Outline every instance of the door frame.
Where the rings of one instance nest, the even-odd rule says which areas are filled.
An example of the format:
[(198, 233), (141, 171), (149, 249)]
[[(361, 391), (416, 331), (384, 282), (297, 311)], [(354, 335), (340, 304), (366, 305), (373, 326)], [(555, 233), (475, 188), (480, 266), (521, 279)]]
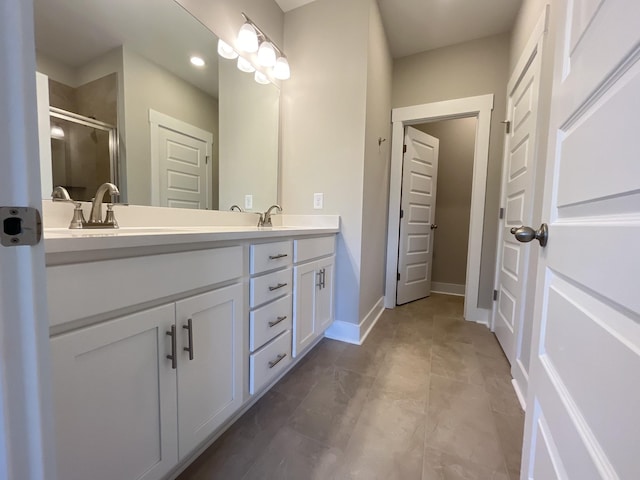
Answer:
[[(56, 479), (55, 465), (52, 392), (44, 240), (31, 246), (0, 247), (0, 360), (2, 364), (0, 371), (0, 478), (17, 478), (28, 480)], [(29, 207), (42, 211), (36, 90), (36, 67), (32, 0), (3, 0), (0, 4), (0, 126), (0, 142), (3, 152), (0, 180), (0, 205), (8, 206)]]
[(404, 130), (406, 126), (451, 119), (473, 117), (477, 118), (473, 171), (471, 208), (465, 289), (464, 319), (488, 325), (490, 310), (478, 307), (480, 265), (487, 175), (491, 114), (494, 104), (494, 94), (483, 95), (392, 109), (392, 141), (388, 226), (385, 308), (395, 308), (396, 302), (399, 232)]
[(160, 132), (159, 131), (160, 127), (175, 131), (181, 134), (189, 136), (206, 143), (207, 147), (206, 156), (207, 154), (206, 172), (207, 183), (206, 210), (212, 209), (213, 184), (212, 165), (213, 133), (207, 131), (175, 118), (149, 108), (151, 167), (150, 171), (151, 183), (151, 205), (156, 206), (160, 206), (160, 190), (159, 151), (158, 145)]

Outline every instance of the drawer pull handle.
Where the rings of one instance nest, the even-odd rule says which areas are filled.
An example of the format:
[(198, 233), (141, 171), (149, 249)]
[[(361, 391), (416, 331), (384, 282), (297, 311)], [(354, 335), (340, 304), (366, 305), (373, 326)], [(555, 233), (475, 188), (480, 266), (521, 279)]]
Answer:
[(175, 325), (172, 325), (170, 331), (166, 331), (166, 335), (171, 336), (171, 351), (172, 351), (171, 355), (166, 355), (166, 358), (171, 360), (172, 369), (177, 369), (177, 357), (176, 352), (177, 346), (176, 329)]
[(272, 260), (280, 259), (281, 258), (286, 257), (289, 255), (287, 254), (278, 254), (276, 255), (269, 255), (269, 259)]
[(273, 327), (278, 324), (285, 320), (287, 318), (286, 314), (285, 316), (278, 316), (276, 321), (269, 321), (268, 323), (269, 327)]
[(285, 353), (278, 355), (277, 359), (268, 363), (270, 369), (274, 367), (286, 357), (288, 355)]
[(286, 282), (284, 283), (278, 283), (278, 285), (276, 286), (269, 286), (269, 291), (273, 291), (284, 287), (288, 285)]
[(183, 325), (183, 329), (186, 329), (188, 332), (188, 347), (184, 347), (183, 350), (189, 353), (189, 360), (194, 360), (193, 334), (192, 319), (190, 318), (189, 317), (187, 325)]

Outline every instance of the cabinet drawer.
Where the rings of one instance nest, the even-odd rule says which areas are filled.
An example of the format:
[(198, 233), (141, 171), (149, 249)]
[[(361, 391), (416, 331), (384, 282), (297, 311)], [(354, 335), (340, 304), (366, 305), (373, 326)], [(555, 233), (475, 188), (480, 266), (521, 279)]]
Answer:
[(323, 237), (294, 240), (294, 262), (298, 263), (317, 258), (334, 254), (335, 252), (335, 235)]
[(292, 261), (292, 254), (293, 248), (291, 240), (276, 242), (261, 244), (251, 245), (250, 252), (250, 274), (258, 274), (264, 272), (291, 265)]
[(250, 356), (250, 395), (257, 392), (286, 368), (291, 362), (291, 331), (288, 330), (269, 344)]
[(292, 296), (288, 295), (284, 297), (255, 310), (250, 313), (250, 349), (252, 352), (269, 341), (284, 331), (292, 328)]
[(292, 290), (292, 269), (288, 269), (275, 272), (262, 276), (250, 279), (250, 307), (253, 308), (284, 295), (290, 294)]

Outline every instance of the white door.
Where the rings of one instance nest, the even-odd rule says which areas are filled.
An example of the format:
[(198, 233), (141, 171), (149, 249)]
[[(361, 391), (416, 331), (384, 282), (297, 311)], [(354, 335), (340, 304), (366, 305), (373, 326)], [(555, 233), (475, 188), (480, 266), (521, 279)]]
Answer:
[(175, 316), (173, 303), (58, 336), (51, 339), (58, 477), (67, 480), (162, 479), (177, 462), (177, 443), (176, 374), (166, 356), (171, 353), (171, 342), (166, 334), (174, 323)]
[(529, 247), (539, 260), (534, 316), (534, 342), (530, 373), (522, 478), (551, 479), (639, 479), (640, 475), (640, 290), (638, 279), (640, 268), (640, 152), (638, 107), (640, 103), (640, 2), (633, 0), (581, 1), (556, 1), (552, 15), (557, 23), (554, 77), (543, 215), (542, 221), (549, 224), (549, 239), (546, 249), (532, 243)]
[(435, 211), (439, 140), (412, 127), (407, 127), (405, 133), (405, 143), (406, 149), (403, 160), (400, 231), (399, 236), (398, 278), (396, 303), (399, 305), (429, 296), (431, 288), (431, 281)]
[(152, 204), (165, 207), (201, 209), (210, 209), (212, 202), (212, 176), (211, 155), (213, 134), (169, 116), (150, 110), (149, 117), (151, 127), (152, 185)]
[(178, 332), (178, 416), (179, 452), (181, 461), (206, 439), (240, 407), (242, 402), (243, 354), (242, 331), (242, 285), (235, 285), (186, 299), (176, 303), (176, 324)]
[(531, 341), (530, 316), (528, 325), (524, 324), (527, 305), (527, 280), (535, 273), (530, 270), (531, 247), (516, 241), (509, 229), (532, 224), (534, 187), (538, 157), (536, 149), (542, 37), (542, 28), (534, 34), (539, 38), (533, 44), (533, 51), (529, 50), (518, 64), (523, 67), (515, 71), (508, 85), (507, 112), (508, 130), (505, 141), (502, 180), (502, 198), (503, 218), (500, 223), (500, 228), (497, 270), (497, 298), (493, 310), (493, 329), (512, 367), (512, 374), (521, 392), (526, 392), (530, 350), (525, 343)]

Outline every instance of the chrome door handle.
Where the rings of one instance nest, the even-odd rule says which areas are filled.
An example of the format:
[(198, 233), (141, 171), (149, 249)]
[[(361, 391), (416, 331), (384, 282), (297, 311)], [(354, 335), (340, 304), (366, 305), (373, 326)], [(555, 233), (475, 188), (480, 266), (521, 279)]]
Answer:
[(269, 286), (269, 291), (273, 291), (284, 287), (288, 285), (287, 284), (286, 282), (284, 283), (278, 283), (277, 286)]
[(437, 229), (438, 227), (438, 225), (436, 224), (431, 224), (430, 227), (431, 230)]
[(283, 258), (288, 256), (288, 254), (278, 254), (276, 255), (269, 255), (268, 259), (273, 260)]
[(285, 320), (287, 318), (286, 314), (285, 316), (278, 316), (276, 320), (277, 321), (270, 321), (268, 322), (268, 326), (271, 328)]
[(510, 233), (514, 235), (517, 241), (524, 243), (530, 242), (534, 240), (538, 240), (541, 247), (545, 247), (548, 241), (548, 227), (546, 223), (542, 223), (538, 230), (534, 230), (533, 228), (527, 226), (513, 227), (510, 229)]
[(286, 357), (287, 355), (288, 354), (284, 353), (277, 356), (276, 360), (268, 362), (269, 369), (270, 369), (274, 367)]

